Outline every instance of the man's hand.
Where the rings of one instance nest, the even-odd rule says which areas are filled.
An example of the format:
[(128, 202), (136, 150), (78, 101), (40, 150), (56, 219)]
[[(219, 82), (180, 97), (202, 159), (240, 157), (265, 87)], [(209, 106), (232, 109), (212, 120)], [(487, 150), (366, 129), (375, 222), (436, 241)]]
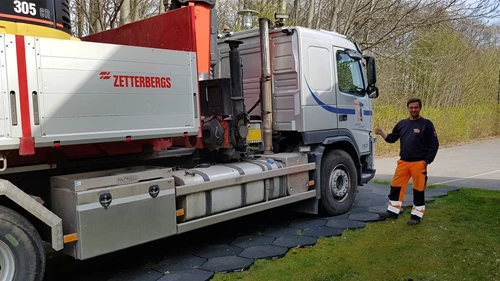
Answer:
[(377, 126), (374, 130), (375, 134), (380, 135), (385, 139), (386, 137), (387, 136), (379, 126), (378, 124)]

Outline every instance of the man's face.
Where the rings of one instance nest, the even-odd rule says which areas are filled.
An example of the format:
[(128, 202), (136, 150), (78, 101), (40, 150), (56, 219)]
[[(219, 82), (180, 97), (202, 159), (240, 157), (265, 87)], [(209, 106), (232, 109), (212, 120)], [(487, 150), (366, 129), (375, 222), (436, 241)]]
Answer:
[(420, 114), (421, 107), (420, 107), (418, 102), (413, 102), (408, 105), (408, 109), (412, 118), (418, 118)]

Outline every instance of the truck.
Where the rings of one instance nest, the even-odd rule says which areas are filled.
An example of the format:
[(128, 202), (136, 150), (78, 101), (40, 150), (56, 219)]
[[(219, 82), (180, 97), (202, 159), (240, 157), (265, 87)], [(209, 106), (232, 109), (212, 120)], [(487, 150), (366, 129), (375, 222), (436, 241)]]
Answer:
[(9, 0), (0, 2), (0, 280), (19, 281), (44, 280), (47, 246), (81, 261), (284, 205), (299, 212), (332, 216), (343, 214), (352, 207), (358, 187), (370, 181), (375, 173), (372, 128), (372, 99), (377, 97), (375, 58), (363, 53), (358, 45), (341, 34), (285, 24), (286, 15), (276, 13), (275, 19), (246, 17), (248, 28), (240, 31), (217, 30), (216, 0), (173, 0), (166, 11), (156, 16), (79, 38), (73, 37), (68, 0)]

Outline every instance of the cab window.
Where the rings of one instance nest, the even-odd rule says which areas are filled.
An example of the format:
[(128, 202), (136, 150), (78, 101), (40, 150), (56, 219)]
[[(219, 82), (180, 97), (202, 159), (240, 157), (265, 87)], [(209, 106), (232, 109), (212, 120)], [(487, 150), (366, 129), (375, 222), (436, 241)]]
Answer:
[(359, 61), (355, 60), (343, 52), (339, 52), (336, 57), (337, 61), (337, 70), (338, 86), (340, 91), (346, 93), (364, 96), (365, 92), (363, 79), (362, 72)]

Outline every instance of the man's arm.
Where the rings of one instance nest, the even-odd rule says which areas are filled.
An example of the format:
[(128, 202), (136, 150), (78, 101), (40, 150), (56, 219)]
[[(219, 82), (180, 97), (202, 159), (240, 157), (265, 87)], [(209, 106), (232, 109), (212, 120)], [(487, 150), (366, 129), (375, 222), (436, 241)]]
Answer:
[(392, 133), (386, 134), (378, 125), (375, 129), (375, 133), (382, 136), (386, 142), (390, 143), (394, 143), (395, 142), (400, 138), (399, 133), (399, 127), (400, 123), (399, 121), (393, 129)]
[(430, 135), (428, 139), (430, 143), (429, 149), (426, 157), (424, 161), (427, 165), (433, 162), (436, 156), (439, 146), (439, 142), (436, 131), (432, 122), (430, 120), (427, 125), (427, 129)]

